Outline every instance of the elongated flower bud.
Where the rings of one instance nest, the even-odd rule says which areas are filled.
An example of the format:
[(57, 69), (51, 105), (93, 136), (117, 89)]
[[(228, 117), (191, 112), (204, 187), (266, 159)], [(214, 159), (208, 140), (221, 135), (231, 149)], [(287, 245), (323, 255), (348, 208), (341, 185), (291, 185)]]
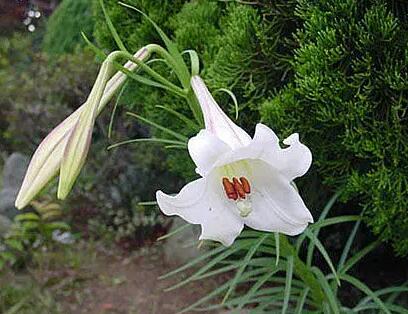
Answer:
[[(91, 122), (101, 112), (117, 90), (121, 87), (126, 79), (126, 75), (121, 72), (117, 72), (109, 81), (103, 83), (99, 73), (93, 89), (97, 89), (89, 96), (87, 101), (49, 133), (45, 139), (40, 144), (33, 155), (21, 187), (15, 202), (15, 206), (20, 209), (28, 205), (31, 201), (47, 184), (51, 180), (57, 175), (60, 169), (69, 138), (73, 135), (73, 130), (85, 125), (85, 117), (92, 117)], [(68, 187), (72, 185), (82, 166), (81, 163), (77, 163), (76, 173), (68, 169), (68, 158), (65, 162), (65, 171), (71, 174), (65, 174), (66, 181), (61, 188), (61, 196), (66, 196), (69, 191)], [(142, 61), (149, 57), (149, 52), (146, 48), (142, 48), (133, 56)], [(123, 66), (131, 71), (135, 70), (137, 66), (134, 62), (129, 61)], [(82, 149), (81, 156), (84, 160), (86, 156), (84, 148), (86, 145)], [(102, 66), (100, 73), (107, 70)], [(73, 151), (72, 145), (69, 152)], [(92, 125), (88, 123), (88, 128)], [(88, 129), (88, 133), (93, 131)], [(108, 76), (103, 79), (107, 80)], [(91, 116), (88, 115), (91, 111)]]

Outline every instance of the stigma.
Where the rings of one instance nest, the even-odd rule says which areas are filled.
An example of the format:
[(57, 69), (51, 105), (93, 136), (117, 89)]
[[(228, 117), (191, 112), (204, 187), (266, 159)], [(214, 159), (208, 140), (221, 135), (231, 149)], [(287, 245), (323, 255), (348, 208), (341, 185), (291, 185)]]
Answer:
[(252, 209), (250, 198), (251, 188), (249, 181), (244, 177), (240, 177), (239, 179), (235, 177), (232, 178), (232, 183), (228, 178), (224, 177), (222, 179), (222, 184), (224, 188), (225, 193), (228, 199), (235, 201), (236, 205), (241, 217), (247, 217), (251, 213)]

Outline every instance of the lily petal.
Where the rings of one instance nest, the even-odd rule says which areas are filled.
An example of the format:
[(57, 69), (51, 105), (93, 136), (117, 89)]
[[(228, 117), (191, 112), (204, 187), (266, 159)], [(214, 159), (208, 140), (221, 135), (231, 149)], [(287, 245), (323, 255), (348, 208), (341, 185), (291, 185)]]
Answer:
[(201, 224), (205, 219), (209, 208), (209, 204), (206, 192), (206, 182), (204, 178), (201, 178), (187, 184), (182, 189), (176, 196), (171, 196), (166, 194), (161, 191), (156, 191), (156, 198), (159, 207), (164, 214), (170, 216), (175, 215), (179, 216), (188, 222), (194, 224)]
[(31, 200), (42, 190), (49, 181), (57, 175), (61, 162), (65, 145), (67, 141), (67, 136), (75, 124), (76, 120), (80, 114), (80, 110), (78, 109), (57, 126), (53, 131), (49, 133), (46, 137), (40, 144), (33, 155), (15, 202), (15, 206), (20, 209), (28, 205)]
[(83, 165), (84, 165), (91, 141), (93, 129), (97, 113), (98, 106), (104, 91), (110, 74), (111, 66), (110, 60), (107, 59), (102, 65), (94, 86), (75, 125), (70, 133), (65, 149), (61, 165), (58, 190), (58, 199), (65, 199), (72, 187)]
[(193, 76), (191, 80), (191, 86), (200, 104), (203, 114), (206, 129), (214, 134), (233, 149), (247, 145), (251, 142), (251, 138), (243, 129), (238, 126), (223, 112), (210, 93), (202, 79), (198, 76)]
[(204, 239), (218, 241), (227, 246), (231, 245), (243, 229), (244, 224), (233, 212), (230, 208), (226, 207), (224, 203), (218, 198), (207, 190), (207, 184), (206, 179), (202, 178), (189, 183), (184, 187), (177, 196), (170, 196), (160, 191), (156, 192), (156, 197), (158, 205), (162, 212), (167, 215), (178, 215), (188, 222), (194, 224), (200, 224), (202, 228), (200, 238), (200, 240)]
[(313, 222), (313, 218), (300, 196), (287, 179), (266, 163), (261, 161), (257, 161), (252, 164), (252, 178), (255, 192), (251, 196), (253, 210), (249, 216), (244, 220), (247, 225), (255, 229), (269, 231), (280, 232), (291, 235), (299, 234), (306, 228), (307, 224)]
[(277, 169), (291, 181), (296, 178), (304, 175), (310, 167), (312, 162), (312, 154), (308, 147), (300, 142), (298, 133), (294, 133), (282, 142), (290, 147), (284, 149), (280, 148), (278, 139), (275, 133), (268, 127), (262, 124), (257, 124), (253, 142), (265, 148), (260, 156), (261, 159), (266, 161), (272, 166)]
[(199, 132), (196, 136), (191, 138), (188, 143), (188, 149), (191, 157), (197, 167), (196, 172), (202, 176), (204, 176), (212, 170), (213, 166), (219, 157), (232, 149), (229, 146), (212, 133), (204, 129)]

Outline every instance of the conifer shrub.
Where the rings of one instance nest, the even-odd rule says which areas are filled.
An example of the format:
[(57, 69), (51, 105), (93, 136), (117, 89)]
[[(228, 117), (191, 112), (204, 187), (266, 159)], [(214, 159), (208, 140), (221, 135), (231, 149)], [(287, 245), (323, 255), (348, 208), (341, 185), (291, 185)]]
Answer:
[(299, 132), (314, 154), (314, 166), (325, 188), (337, 189), (345, 186), (344, 201), (358, 202), (363, 210), (366, 220), (372, 231), (385, 241), (391, 241), (397, 253), (404, 255), (408, 253), (408, 130), (407, 115), (408, 93), (408, 44), (407, 27), (396, 16), (385, 3), (380, 1), (331, 0), (327, 1), (300, 1), (295, 13), (303, 20), (303, 27), (295, 35), (299, 48), (295, 50), (293, 65), (295, 74), (293, 81), (280, 91), (277, 96), (264, 102), (261, 107), (263, 120), (284, 134)]
[(87, 0), (63, 0), (50, 17), (48, 21), (43, 43), (43, 49), (46, 53), (53, 54), (72, 53), (77, 46), (82, 46), (84, 42), (81, 37), (81, 32), (83, 32), (89, 36), (92, 35), (93, 27), (94, 29), (91, 2)]

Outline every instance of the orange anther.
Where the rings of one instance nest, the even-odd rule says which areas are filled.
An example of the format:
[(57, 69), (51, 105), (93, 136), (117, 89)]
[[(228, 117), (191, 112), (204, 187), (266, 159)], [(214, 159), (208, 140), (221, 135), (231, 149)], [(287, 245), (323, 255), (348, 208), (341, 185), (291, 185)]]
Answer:
[(249, 182), (245, 177), (240, 177), (240, 179), (239, 179), (243, 188), (243, 190), (244, 190), (246, 194), (250, 194), (251, 192), (251, 190)]
[(246, 194), (243, 187), (236, 177), (234, 177), (233, 180), (233, 185), (235, 190), (238, 194), (240, 198), (245, 199), (246, 195)]
[(233, 183), (230, 182), (229, 179), (224, 177), (222, 180), (222, 183), (226, 194), (229, 199), (237, 200), (238, 198), (238, 194), (234, 187)]

